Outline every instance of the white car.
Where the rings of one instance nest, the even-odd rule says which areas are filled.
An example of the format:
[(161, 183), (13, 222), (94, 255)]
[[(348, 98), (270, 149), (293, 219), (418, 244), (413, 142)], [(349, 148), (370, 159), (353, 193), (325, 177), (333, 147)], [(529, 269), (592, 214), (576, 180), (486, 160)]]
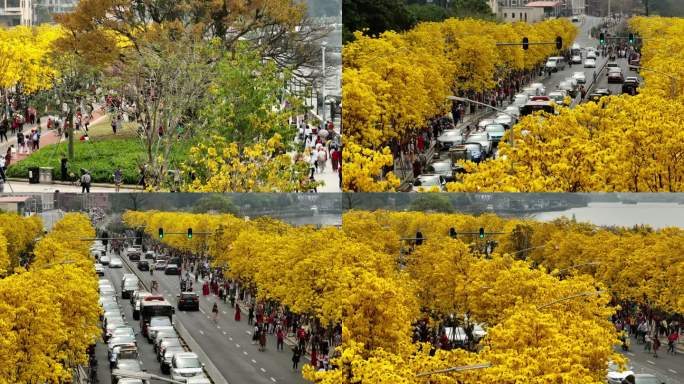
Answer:
[(211, 384), (211, 382), (208, 377), (203, 374), (200, 375), (191, 377), (187, 379), (186, 383), (189, 384)]
[(512, 106), (509, 106), (504, 109), (504, 112), (510, 115), (512, 115), (519, 119), (520, 115), (520, 108), (516, 106), (510, 105)]
[(596, 66), (596, 60), (594, 59), (589, 58), (585, 60), (584, 65), (585, 68), (595, 68)]
[(584, 72), (574, 72), (572, 78), (579, 84), (585, 84), (586, 82), (586, 76)]
[[(621, 384), (626, 377), (631, 374), (634, 374), (634, 372), (630, 370), (624, 371), (619, 371), (619, 367), (610, 360), (608, 363), (608, 372), (606, 378), (608, 384)], [(627, 367), (630, 369), (632, 367)]]
[(188, 378), (203, 374), (203, 365), (196, 354), (192, 352), (185, 352), (183, 353), (176, 353), (173, 358), (171, 364), (171, 373), (172, 379), (181, 382), (186, 383)]
[(582, 57), (579, 55), (576, 55), (572, 56), (571, 60), (573, 64), (581, 64), (582, 62)]
[(516, 94), (514, 97), (514, 99), (512, 105), (520, 108), (524, 106), (528, 101), (528, 99), (527, 95), (523, 94)]
[(111, 268), (121, 268), (123, 267), (122, 262), (121, 260), (117, 258), (112, 258), (109, 264), (110, 269)]
[(442, 176), (437, 174), (422, 174), (415, 179), (413, 183), (412, 192), (419, 192), (423, 191), (425, 192), (429, 191), (434, 188), (436, 188), (441, 191), (445, 190), (446, 179)]
[(483, 119), (479, 121), (477, 127), (479, 132), (480, 131), (484, 131), (487, 125), (493, 124), (496, 121), (493, 119)]
[(537, 91), (536, 95), (539, 96), (544, 95), (546, 94), (546, 90), (545, 86), (541, 83), (533, 83), (529, 86), (532, 88), (536, 89)]
[(557, 104), (560, 105), (565, 105), (565, 98), (567, 94), (564, 90), (557, 90), (548, 94), (549, 98)]
[(111, 260), (109, 256), (105, 255), (101, 256), (100, 255), (99, 262), (100, 264), (105, 265), (109, 265)]
[(586, 55), (587, 59), (596, 59), (597, 57), (596, 51), (592, 50), (589, 50)]
[(102, 276), (104, 276), (104, 267), (102, 264), (98, 263), (96, 263), (95, 266), (95, 270), (97, 275)]

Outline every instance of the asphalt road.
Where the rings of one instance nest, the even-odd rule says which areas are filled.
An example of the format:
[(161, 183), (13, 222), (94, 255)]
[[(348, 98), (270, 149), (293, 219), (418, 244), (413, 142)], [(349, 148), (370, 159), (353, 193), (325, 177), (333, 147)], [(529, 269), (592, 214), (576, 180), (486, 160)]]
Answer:
[(653, 353), (645, 352), (643, 344), (636, 344), (636, 340), (633, 336), (631, 339), (630, 351), (624, 352), (620, 350), (629, 360), (629, 368), (636, 373), (647, 373), (655, 375), (661, 379), (667, 384), (684, 384), (684, 355), (678, 354), (674, 356), (667, 354), (667, 341), (661, 338), (662, 344), (657, 358), (653, 356)]
[[(308, 383), (301, 376), (300, 372), (291, 371), (291, 360), (292, 353), (287, 343), (283, 351), (277, 351), (275, 336), (269, 335), (266, 351), (260, 352), (255, 345), (251, 344), (251, 326), (247, 324), (247, 317), (244, 313), (240, 322), (234, 321), (234, 309), (230, 307), (230, 303), (225, 304), (219, 301), (217, 297), (212, 295), (206, 297), (200, 296), (200, 311), (175, 311), (174, 324), (180, 321), (229, 384), (252, 383), (256, 384), (289, 383)], [(153, 278), (147, 271), (140, 274), (149, 287), (152, 278), (158, 281), (161, 292), (171, 304), (176, 304), (176, 296), (180, 291), (179, 276), (164, 275), (162, 271), (155, 271)], [(113, 276), (115, 285), (119, 285), (123, 274), (129, 270), (124, 262), (124, 269), (108, 269), (107, 274)], [(150, 373), (160, 373), (156, 357), (152, 352), (153, 363), (143, 362)], [(216, 324), (210, 318), (213, 302), (219, 302), (220, 314)], [(200, 291), (201, 281), (194, 284), (195, 291)], [(130, 305), (126, 301), (127, 313), (132, 316)], [(299, 366), (300, 370), (306, 360), (302, 359)], [(143, 346), (151, 347), (146, 341), (142, 341)], [(140, 352), (146, 356), (145, 348)], [(154, 367), (147, 367), (150, 363)]]

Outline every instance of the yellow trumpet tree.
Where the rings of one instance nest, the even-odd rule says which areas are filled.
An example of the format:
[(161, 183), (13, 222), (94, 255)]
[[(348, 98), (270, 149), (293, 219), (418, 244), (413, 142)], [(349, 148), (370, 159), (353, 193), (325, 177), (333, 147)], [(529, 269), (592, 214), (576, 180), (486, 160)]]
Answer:
[[(22, 268), (0, 281), (0, 360), (4, 362), (0, 368), (0, 383), (56, 382), (72, 380), (72, 369), (78, 365), (87, 363), (86, 349), (95, 342), (101, 331), (97, 325), (100, 312), (98, 301), (97, 282), (93, 261), (89, 256), (88, 242), (76, 242), (80, 238), (93, 237), (94, 231), (86, 216), (79, 214), (68, 214), (35, 246), (36, 258), (27, 271)], [(61, 254), (61, 250), (69, 250), (68, 255)], [(48, 249), (54, 247), (54, 251), (47, 253)], [(69, 264), (61, 263), (68, 260)]]

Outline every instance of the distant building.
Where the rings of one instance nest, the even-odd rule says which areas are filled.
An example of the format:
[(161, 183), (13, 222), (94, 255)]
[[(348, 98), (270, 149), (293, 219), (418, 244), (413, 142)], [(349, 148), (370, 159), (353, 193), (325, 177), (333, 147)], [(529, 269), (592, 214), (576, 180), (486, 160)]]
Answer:
[(30, 26), (45, 23), (50, 23), (54, 22), (53, 15), (59, 13), (64, 13), (73, 11), (78, 4), (78, 0), (0, 0), (0, 26), (10, 27), (19, 25)]
[(506, 22), (525, 22), (532, 23), (544, 20), (545, 16), (543, 8), (528, 7), (524, 6), (520, 7), (505, 7), (503, 6), (499, 8), (499, 16)]
[(26, 26), (31, 26), (33, 19), (33, 9), (31, 0), (0, 0), (0, 26), (12, 27), (21, 25)]
[[(585, 4), (585, 0), (560, 0), (548, 1), (526, 0), (498, 0), (499, 8), (499, 14), (503, 14), (503, 7), (510, 8), (523, 7), (528, 6), (544, 8), (546, 13), (547, 17), (567, 16), (584, 13), (586, 7)], [(604, 0), (596, 0), (600, 2)]]

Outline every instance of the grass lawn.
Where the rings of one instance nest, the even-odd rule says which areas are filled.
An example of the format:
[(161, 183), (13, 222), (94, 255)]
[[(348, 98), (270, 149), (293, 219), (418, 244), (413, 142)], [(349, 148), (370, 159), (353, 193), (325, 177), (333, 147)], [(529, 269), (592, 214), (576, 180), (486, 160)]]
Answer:
[[(145, 153), (139, 139), (122, 135), (113, 136), (99, 136), (91, 134), (91, 140), (86, 142), (76, 141), (74, 145), (75, 160), (69, 162), (68, 168), (70, 173), (78, 175), (81, 167), (90, 171), (94, 182), (99, 183), (113, 183), (113, 173), (116, 168), (120, 166), (125, 184), (138, 184), (139, 178), (138, 160), (144, 158)], [(56, 180), (61, 178), (60, 165), (61, 155), (67, 153), (67, 142), (44, 147), (27, 158), (10, 166), (8, 170), (8, 177), (28, 178), (28, 167), (53, 167), (53, 176)], [(186, 159), (189, 153), (189, 144), (180, 144), (171, 154), (171, 164), (176, 164)], [(108, 121), (103, 121), (106, 127), (111, 135), (111, 128)], [(93, 126), (89, 131), (98, 127)]]

